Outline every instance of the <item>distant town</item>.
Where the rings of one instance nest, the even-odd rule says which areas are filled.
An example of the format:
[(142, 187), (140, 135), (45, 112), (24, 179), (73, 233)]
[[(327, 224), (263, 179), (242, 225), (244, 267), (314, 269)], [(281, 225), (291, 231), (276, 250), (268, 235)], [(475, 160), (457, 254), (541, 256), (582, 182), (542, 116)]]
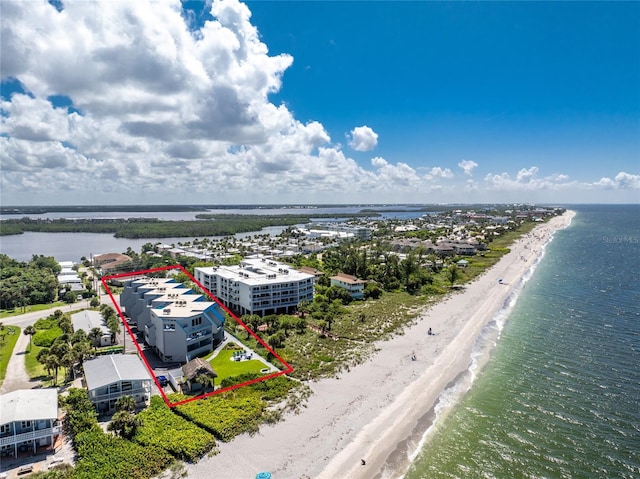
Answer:
[[(106, 252), (75, 260), (34, 255), (30, 262), (21, 262), (0, 254), (0, 308), (1, 448), (3, 477), (20, 477), (35, 473), (44, 478), (152, 477), (181, 461), (194, 461), (216, 449), (216, 441), (229, 441), (239, 434), (258, 430), (261, 424), (277, 421), (304, 404), (310, 380), (331, 376), (369, 357), (376, 342), (400, 331), (416, 317), (416, 311), (479, 276), (508, 251), (509, 244), (541, 222), (564, 212), (563, 208), (502, 206), (486, 208), (449, 208), (441, 212), (427, 212), (410, 219), (376, 218), (374, 214), (288, 225), (280, 235), (256, 234), (242, 238), (192, 239), (170, 244), (151, 240), (138, 251)], [(284, 372), (280, 357), (293, 367), (291, 373), (260, 382), (262, 377)], [(1, 212), (15, 214), (54, 211), (16, 208)], [(101, 285), (101, 277), (117, 277), (108, 281), (115, 305)], [(179, 264), (188, 274), (175, 269), (156, 269)], [(177, 407), (167, 407), (161, 396), (168, 397)], [(246, 327), (233, 320), (224, 308), (232, 312)], [(208, 393), (231, 390), (213, 399)], [(129, 474), (135, 464), (138, 475)], [(251, 385), (234, 389), (239, 383)]]

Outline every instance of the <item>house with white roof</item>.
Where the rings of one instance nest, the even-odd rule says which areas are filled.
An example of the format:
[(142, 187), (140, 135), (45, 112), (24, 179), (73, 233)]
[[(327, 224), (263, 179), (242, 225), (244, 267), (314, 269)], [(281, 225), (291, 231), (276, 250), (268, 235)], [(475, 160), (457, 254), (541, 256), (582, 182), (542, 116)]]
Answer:
[(99, 328), (102, 332), (100, 339), (99, 337), (97, 346), (108, 346), (112, 345), (112, 337), (108, 329), (100, 312), (88, 310), (85, 310), (71, 315), (71, 321), (73, 326), (74, 332), (76, 332), (81, 329), (88, 335), (92, 329)]
[(114, 354), (102, 356), (84, 362), (83, 366), (85, 375), (85, 385), (88, 391), (89, 398), (99, 413), (111, 411), (115, 408), (115, 402), (122, 396), (133, 396), (137, 406), (144, 406), (150, 400), (152, 380), (148, 371), (138, 356), (134, 354)]
[(39, 447), (50, 447), (54, 445), (56, 437), (62, 434), (62, 425), (58, 418), (58, 397), (56, 389), (30, 389), (28, 390), (17, 390), (0, 396), (0, 451), (2, 456), (11, 455), (17, 458), (18, 453), (27, 451), (35, 453)]
[(301, 300), (313, 301), (314, 291), (315, 275), (299, 271), (287, 265), (265, 257), (259, 258), (244, 258), (239, 265), (195, 268), (194, 276), (200, 283), (226, 306), (241, 315), (248, 314), (258, 314), (262, 316), (270, 314), (291, 313), (295, 310)]

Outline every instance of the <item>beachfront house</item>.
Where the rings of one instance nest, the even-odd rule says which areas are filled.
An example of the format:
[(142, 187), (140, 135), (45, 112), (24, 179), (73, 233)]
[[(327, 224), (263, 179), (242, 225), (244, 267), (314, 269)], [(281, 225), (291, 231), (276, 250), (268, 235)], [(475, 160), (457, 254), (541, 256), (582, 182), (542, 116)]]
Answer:
[(30, 389), (28, 390), (17, 390), (0, 396), (0, 452), (2, 456), (10, 455), (16, 458), (20, 452), (35, 454), (39, 448), (52, 448), (57, 437), (62, 434), (62, 425), (58, 417), (58, 397), (56, 389)]
[(350, 294), (353, 299), (360, 299), (364, 298), (364, 290), (366, 283), (366, 281), (359, 279), (355, 276), (342, 273), (340, 273), (330, 278), (331, 286), (337, 286), (341, 288), (346, 289)]
[(251, 314), (257, 314), (261, 316), (272, 314), (289, 314), (294, 312), (301, 300), (312, 301), (314, 296), (315, 275), (299, 271), (286, 264), (262, 257), (262, 258), (244, 258), (240, 265), (230, 266), (206, 267), (195, 268), (194, 276), (202, 285), (226, 306), (240, 315)]
[(121, 397), (126, 395), (134, 397), (137, 407), (144, 407), (150, 399), (152, 380), (148, 371), (138, 356), (134, 354), (114, 354), (99, 357), (84, 362), (85, 383), (91, 402), (95, 405), (97, 413), (103, 413), (113, 411), (117, 400)]

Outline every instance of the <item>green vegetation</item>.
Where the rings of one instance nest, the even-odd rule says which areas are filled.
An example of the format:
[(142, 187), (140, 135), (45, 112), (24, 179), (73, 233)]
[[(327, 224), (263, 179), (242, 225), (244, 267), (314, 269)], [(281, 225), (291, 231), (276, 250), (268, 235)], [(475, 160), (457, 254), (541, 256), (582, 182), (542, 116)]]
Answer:
[(147, 479), (165, 470), (173, 460), (170, 454), (156, 446), (142, 446), (136, 443), (105, 433), (99, 429), (93, 428), (79, 434), (74, 438), (79, 460), (73, 470), (72, 479), (111, 479), (115, 478), (128, 479)]
[(13, 352), (16, 343), (21, 333), (20, 328), (15, 326), (8, 326), (0, 325), (0, 386), (4, 380), (9, 360)]
[(57, 326), (45, 329), (38, 328), (36, 327), (37, 331), (33, 339), (33, 343), (37, 346), (42, 347), (50, 347), (56, 339), (62, 335), (63, 331)]
[(237, 376), (248, 373), (258, 373), (266, 366), (260, 361), (255, 359), (240, 361), (233, 361), (230, 359), (237, 350), (238, 349), (225, 349), (220, 351), (213, 359), (209, 361), (217, 375), (216, 381), (219, 382), (227, 378)]
[(16, 316), (30, 312), (34, 312), (41, 311), (57, 307), (65, 306), (65, 302), (58, 301), (57, 302), (45, 304), (30, 305), (23, 309), (23, 308), (19, 306), (11, 309), (0, 310), (0, 319)]
[(143, 421), (132, 440), (144, 446), (153, 446), (161, 448), (173, 455), (177, 459), (189, 461), (194, 461), (214, 448), (216, 443), (213, 435), (180, 416), (173, 413), (159, 396), (153, 396), (150, 407), (137, 415)]
[(26, 312), (26, 306), (31, 305), (51, 303), (56, 300), (59, 286), (56, 275), (62, 270), (54, 258), (34, 254), (30, 262), (20, 262), (12, 259), (4, 254), (0, 254), (0, 306), (7, 312), (11, 311), (15, 313), (16, 308), (20, 306), (23, 312)]
[[(336, 216), (332, 214), (321, 214), (297, 215), (290, 214), (268, 215), (198, 214), (195, 220), (172, 221), (149, 218), (91, 219), (33, 219), (26, 217), (19, 219), (8, 219), (4, 221), (0, 235), (20, 234), (26, 231), (45, 232), (51, 233), (66, 232), (110, 233), (116, 237), (133, 238), (193, 237), (230, 235), (251, 231), (257, 231), (270, 226), (290, 226), (298, 224), (311, 222), (311, 218), (332, 218)], [(371, 217), (378, 216), (376, 212), (340, 214), (343, 218)]]
[[(279, 419), (283, 408), (277, 409), (270, 408), (285, 399), (296, 385), (294, 381), (281, 376), (240, 388), (221, 394), (191, 402), (175, 407), (173, 411), (213, 434), (217, 438), (225, 442), (242, 433), (253, 433), (257, 432), (261, 423), (274, 421)], [(304, 387), (298, 386), (295, 393), (289, 397), (289, 402), (284, 407), (295, 410), (299, 404), (299, 399), (309, 393)], [(241, 376), (230, 378), (221, 382), (221, 387), (225, 387), (254, 379), (260, 376), (255, 374), (246, 374)], [(172, 394), (168, 399), (173, 402), (178, 402), (189, 397), (179, 394)]]
[(6, 220), (7, 228), (3, 227), (0, 234), (18, 234), (28, 231), (55, 233), (60, 232), (83, 232), (112, 234), (116, 237), (135, 239), (142, 238), (191, 237), (233, 235), (240, 232), (256, 231), (269, 226), (282, 226), (293, 225), (304, 222), (305, 218), (290, 216), (239, 216), (212, 221), (195, 220), (187, 221), (168, 221), (151, 218), (105, 219), (94, 219), (69, 221), (64, 219), (48, 220), (37, 220), (25, 218), (18, 220)]

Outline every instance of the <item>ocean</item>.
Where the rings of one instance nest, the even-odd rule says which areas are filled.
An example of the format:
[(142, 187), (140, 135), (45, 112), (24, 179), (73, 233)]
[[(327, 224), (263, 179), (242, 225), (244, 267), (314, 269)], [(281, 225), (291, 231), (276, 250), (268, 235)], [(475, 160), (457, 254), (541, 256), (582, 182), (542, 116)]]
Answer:
[(475, 379), (470, 389), (459, 398), (454, 387), (444, 394), (435, 410), (439, 415), (415, 455), (405, 479), (474, 478), (518, 479), (523, 478), (640, 478), (640, 205), (589, 205), (570, 207), (578, 213), (568, 228), (557, 232), (546, 248), (543, 257), (519, 292), (489, 326), (495, 331), (491, 341), (478, 340), (478, 356), (488, 354), (490, 359), (482, 369), (473, 364), (471, 373)]

